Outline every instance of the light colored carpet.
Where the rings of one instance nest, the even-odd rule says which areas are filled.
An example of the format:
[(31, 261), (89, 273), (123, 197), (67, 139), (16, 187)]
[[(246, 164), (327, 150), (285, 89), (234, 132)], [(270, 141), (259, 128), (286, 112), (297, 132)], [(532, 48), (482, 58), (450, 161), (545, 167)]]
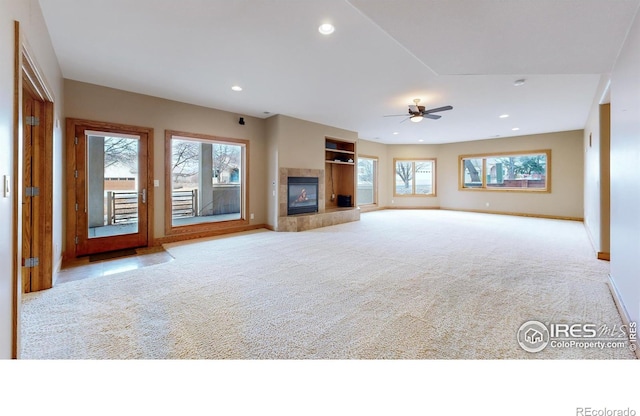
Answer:
[(363, 213), (361, 221), (294, 234), (260, 231), (165, 246), (176, 261), (100, 278), (90, 278), (58, 285), (51, 290), (24, 295), (22, 309), (22, 357), (28, 359), (217, 359), (222, 358), (245, 359), (378, 359), (383, 358), (422, 359), (635, 358), (628, 349), (546, 349), (538, 354), (522, 351), (516, 340), (517, 329), (526, 321), (623, 325), (606, 284), (609, 264), (595, 259), (582, 223), (577, 222), (443, 211), (389, 211)]

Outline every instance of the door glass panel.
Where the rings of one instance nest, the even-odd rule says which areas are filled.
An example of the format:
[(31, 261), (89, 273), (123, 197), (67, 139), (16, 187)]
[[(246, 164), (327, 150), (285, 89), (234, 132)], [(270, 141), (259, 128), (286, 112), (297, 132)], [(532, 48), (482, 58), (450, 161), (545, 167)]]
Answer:
[(87, 166), (86, 170), (88, 238), (95, 238), (138, 233), (139, 224), (138, 213), (140, 198), (139, 167), (139, 159), (140, 137), (110, 133), (90, 132), (87, 136)]

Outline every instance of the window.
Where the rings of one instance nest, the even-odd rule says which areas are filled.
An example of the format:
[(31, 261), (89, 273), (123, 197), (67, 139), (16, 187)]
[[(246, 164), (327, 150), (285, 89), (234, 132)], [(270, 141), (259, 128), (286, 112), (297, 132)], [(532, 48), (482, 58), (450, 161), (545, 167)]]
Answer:
[(243, 140), (229, 139), (171, 131), (167, 131), (165, 139), (166, 155), (166, 167), (165, 226), (167, 234), (203, 231), (247, 223), (245, 219), (245, 212), (247, 189), (246, 179), (247, 175), (248, 142)]
[(502, 191), (500, 190), (531, 192), (550, 192), (550, 172), (551, 150), (538, 150), (537, 151), (515, 152), (479, 155), (463, 155), (459, 157), (460, 189)]
[(378, 159), (374, 157), (364, 156), (358, 156), (358, 166), (357, 203), (359, 205), (368, 205), (377, 204), (377, 169)]
[(436, 182), (435, 177), (436, 163), (436, 159), (422, 159), (418, 160), (404, 159), (394, 159), (395, 175), (395, 179), (394, 196), (436, 196)]

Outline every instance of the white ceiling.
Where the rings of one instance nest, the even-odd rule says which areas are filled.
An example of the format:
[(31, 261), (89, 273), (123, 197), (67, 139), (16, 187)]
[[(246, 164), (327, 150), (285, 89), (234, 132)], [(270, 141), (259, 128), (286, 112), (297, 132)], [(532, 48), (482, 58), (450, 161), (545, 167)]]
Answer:
[[(579, 129), (583, 129), (602, 74), (610, 72), (638, 8), (639, 0), (212, 0), (39, 0), (65, 78), (111, 87), (261, 118), (282, 114), (358, 132), (360, 138), (387, 143), (442, 143)], [(420, 123), (402, 122), (405, 118), (383, 116), (405, 113), (415, 97), (428, 108), (452, 105), (455, 109), (441, 113), (441, 120), (424, 120)], [(322, 22), (332, 22), (337, 28), (331, 36), (322, 36), (317, 29)], [(526, 78), (524, 86), (514, 87), (514, 80)], [(231, 91), (232, 84), (244, 87), (242, 92)]]

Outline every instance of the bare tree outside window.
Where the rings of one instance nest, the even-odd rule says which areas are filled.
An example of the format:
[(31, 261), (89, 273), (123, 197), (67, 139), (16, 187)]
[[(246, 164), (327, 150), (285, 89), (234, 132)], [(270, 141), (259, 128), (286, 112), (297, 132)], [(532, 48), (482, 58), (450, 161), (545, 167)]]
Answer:
[(551, 153), (550, 149), (528, 153), (510, 153), (494, 155), (460, 156), (461, 173), (461, 189), (469, 188), (499, 190), (539, 191), (548, 192), (549, 175), (548, 166)]
[(394, 195), (399, 196), (431, 196), (435, 195), (435, 159), (431, 160), (426, 159), (424, 160), (416, 160), (410, 161), (398, 160), (394, 160), (395, 172), (395, 182)]
[(240, 162), (240, 147), (235, 145), (215, 144), (213, 147), (213, 160), (214, 176), (217, 180), (217, 183), (222, 183), (235, 182), (232, 180), (233, 173), (233, 169), (239, 166)]
[(401, 179), (404, 184), (405, 193), (410, 193), (411, 182), (413, 178), (413, 162), (396, 162), (396, 175)]
[(168, 150), (166, 179), (170, 182), (166, 197), (170, 207), (165, 211), (170, 218), (169, 234), (179, 227), (203, 228), (212, 227), (214, 223), (237, 221), (245, 222), (243, 210), (245, 194), (248, 187), (244, 180), (245, 170), (244, 165), (248, 147), (248, 141), (235, 139), (221, 140), (211, 136), (185, 135), (174, 135), (167, 131), (165, 137)]
[(197, 142), (175, 139), (172, 145), (172, 165), (171, 169), (173, 181), (177, 182), (181, 179), (193, 176), (198, 173), (199, 144)]
[(138, 142), (136, 139), (121, 137), (104, 137), (104, 168), (119, 165), (129, 167), (131, 168), (137, 166), (138, 154)]

